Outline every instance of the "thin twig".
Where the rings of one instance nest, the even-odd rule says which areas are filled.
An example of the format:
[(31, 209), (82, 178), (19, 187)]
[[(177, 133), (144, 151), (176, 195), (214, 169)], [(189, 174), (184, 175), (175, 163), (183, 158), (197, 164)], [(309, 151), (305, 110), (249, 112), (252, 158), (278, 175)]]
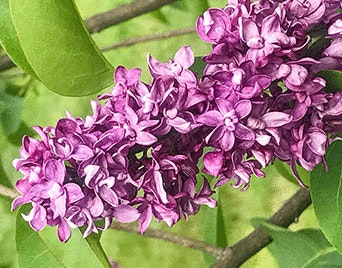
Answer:
[[(219, 257), (216, 262), (211, 268), (223, 268), (238, 267), (255, 254), (270, 243), (273, 242), (271, 238), (262, 227), (257, 227), (254, 231), (234, 245), (226, 248)], [(301, 188), (286, 202), (283, 205), (271, 218), (269, 218), (268, 222), (282, 227), (287, 227), (297, 219), (301, 213), (311, 204), (311, 200), (309, 190), (305, 188)]]
[[(89, 18), (84, 21), (86, 27), (90, 33), (97, 33), (105, 29), (120, 23), (141, 15), (160, 8), (165, 5), (173, 3), (178, 0), (136, 0), (131, 3), (121, 5), (105, 12), (97, 14)], [(5, 55), (0, 56), (0, 72), (13, 68), (15, 65), (6, 54)]]
[(165, 5), (173, 3), (178, 0), (136, 0), (128, 4), (124, 4), (117, 7), (108, 11), (95, 15), (85, 20), (85, 24), (88, 29), (90, 33), (97, 33), (107, 28), (130, 19), (141, 15), (160, 8)]
[[(148, 229), (143, 236), (162, 240), (190, 248), (200, 250), (204, 252), (212, 255), (218, 258), (222, 253), (224, 249), (212, 245), (203, 241), (183, 236), (177, 234), (159, 230)], [(139, 230), (135, 225), (131, 224), (116, 222), (112, 222), (111, 228), (131, 233), (141, 234)]]
[(12, 189), (0, 184), (0, 195), (3, 196), (4, 196), (14, 199), (19, 196), (19, 194), (16, 190)]
[(148, 42), (163, 39), (180, 36), (197, 33), (195, 32), (197, 31), (193, 28), (183, 28), (185, 29), (173, 30), (171, 31), (158, 34), (128, 38), (120, 42), (116, 43), (112, 45), (102, 47), (100, 51), (105, 52), (112, 50), (123, 47), (127, 47), (140, 43)]

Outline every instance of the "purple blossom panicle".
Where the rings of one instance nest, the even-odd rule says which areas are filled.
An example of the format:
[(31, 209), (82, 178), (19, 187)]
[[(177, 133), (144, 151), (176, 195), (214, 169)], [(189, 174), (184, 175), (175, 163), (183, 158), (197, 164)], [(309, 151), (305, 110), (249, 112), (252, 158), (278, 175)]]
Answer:
[[(170, 227), (181, 219), (197, 213), (202, 205), (216, 207), (216, 201), (211, 197), (214, 192), (209, 184), (217, 187), (229, 182), (236, 188), (247, 189), (252, 175), (264, 177), (263, 169), (277, 158), (290, 166), (300, 185), (304, 186), (296, 169), (297, 164), (310, 171), (319, 163), (323, 162), (327, 146), (342, 130), (342, 92), (333, 93), (325, 91), (326, 81), (318, 75), (320, 70), (341, 70), (342, 16), (336, 11), (341, 7), (340, 1), (330, 0), (291, 0), (281, 1), (261, 0), (257, 1), (241, 0), (231, 0), (224, 9), (210, 8), (197, 20), (197, 30), (200, 37), (212, 45), (211, 53), (202, 58), (207, 63), (202, 77), (197, 77), (189, 68), (194, 64), (194, 54), (189, 46), (184, 46), (177, 51), (173, 60), (163, 64), (148, 54), (147, 61), (152, 80), (149, 84), (140, 81), (141, 69), (134, 68), (129, 70), (121, 66), (117, 67), (114, 74), (115, 85), (109, 93), (99, 96), (97, 101), (91, 101), (92, 114), (83, 118), (75, 118), (70, 114), (58, 121), (55, 127), (34, 127), (41, 139), (24, 136), (19, 158), (13, 161), (15, 168), (23, 174), (23, 178), (17, 181), (16, 186), (21, 195), (13, 201), (12, 210), (25, 203), (32, 203), (32, 208), (28, 215), (23, 215), (34, 230), (41, 231), (46, 225), (57, 226), (59, 240), (66, 242), (70, 236), (70, 228), (85, 226), (84, 236), (108, 228), (113, 220), (124, 222), (138, 221), (141, 232), (145, 232), (153, 218), (166, 222)], [(209, 183), (206, 175), (214, 177), (215, 181)], [(200, 158), (204, 166), (202, 170), (198, 169)], [(325, 41), (318, 43), (317, 35)]]
[[(338, 133), (341, 129), (341, 109), (340, 92), (332, 93), (324, 91), (326, 80), (316, 75), (319, 70), (341, 70), (341, 62), (342, 56), (339, 47), (342, 31), (341, 16), (337, 11), (340, 7), (340, 1), (313, 0), (299, 1), (255, 1), (233, 0), (224, 9), (212, 8), (206, 11), (197, 21), (197, 30), (200, 37), (205, 41), (213, 45), (212, 52), (202, 59), (207, 63), (203, 76), (198, 83), (203, 92), (207, 93), (210, 108), (199, 116), (197, 121), (210, 128), (204, 139), (206, 145), (216, 148), (214, 152), (207, 153), (204, 158), (205, 171), (219, 178), (217, 186), (235, 177), (237, 187), (244, 185), (244, 189), (248, 187), (250, 175), (264, 176), (260, 168), (268, 165), (277, 157), (290, 165), (299, 183), (303, 185), (296, 170), (297, 163), (310, 172), (318, 163), (324, 161), (325, 150), (329, 143), (329, 133)], [(318, 47), (313, 38), (319, 36), (329, 42)], [(329, 108), (332, 103), (334, 108)]]

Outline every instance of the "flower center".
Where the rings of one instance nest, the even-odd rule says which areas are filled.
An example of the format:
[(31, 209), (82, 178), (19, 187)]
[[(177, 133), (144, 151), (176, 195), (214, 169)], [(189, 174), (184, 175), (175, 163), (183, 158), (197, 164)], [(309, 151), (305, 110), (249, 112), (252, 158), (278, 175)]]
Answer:
[(235, 110), (230, 110), (229, 112), (224, 115), (224, 122), (228, 130), (231, 131), (235, 130), (235, 124), (238, 122), (238, 118), (236, 114)]

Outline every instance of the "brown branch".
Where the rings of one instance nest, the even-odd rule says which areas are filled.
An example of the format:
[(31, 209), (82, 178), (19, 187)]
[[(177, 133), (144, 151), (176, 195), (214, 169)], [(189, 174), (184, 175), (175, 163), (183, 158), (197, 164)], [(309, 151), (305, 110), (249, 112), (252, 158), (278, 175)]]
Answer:
[(85, 21), (85, 24), (88, 29), (90, 33), (97, 33), (107, 28), (130, 19), (141, 15), (157, 9), (165, 5), (166, 5), (174, 2), (178, 0), (136, 0), (128, 4), (124, 4), (117, 7), (113, 9), (93, 16), (89, 18)]
[(0, 195), (8, 197), (14, 199), (19, 196), (19, 194), (16, 190), (12, 189), (0, 184)]
[(185, 29), (174, 30), (167, 32), (162, 33), (153, 35), (142, 36), (130, 38), (128, 38), (120, 42), (116, 43), (112, 45), (102, 47), (100, 51), (105, 52), (112, 50), (123, 47), (127, 47), (140, 43), (148, 42), (158, 40), (174, 37), (181, 36), (189, 34), (193, 34), (197, 31), (193, 28), (183, 28)]
[[(158, 239), (176, 244), (186, 247), (199, 250), (212, 255), (218, 258), (222, 253), (224, 249), (212, 245), (203, 241), (183, 236), (177, 234), (159, 230), (148, 229), (142, 236)], [(111, 223), (111, 228), (131, 233), (140, 234), (139, 229), (135, 225), (131, 224), (116, 222)]]
[[(234, 245), (226, 248), (217, 247), (205, 242), (171, 233), (157, 230), (147, 230), (143, 236), (159, 239), (186, 247), (196, 249), (212, 255), (218, 260), (211, 268), (223, 268), (238, 267), (255, 254), (270, 243), (273, 242), (271, 238), (262, 227), (258, 227), (254, 231)], [(311, 204), (311, 200), (309, 190), (305, 188), (301, 188), (287, 201), (283, 205), (276, 213), (269, 218), (268, 222), (283, 227), (287, 227), (296, 220), (305, 209)], [(133, 225), (129, 224), (115, 222), (111, 224), (111, 228), (132, 233), (140, 234), (139, 229)]]
[[(97, 14), (85, 20), (86, 27), (90, 33), (97, 33), (107, 28), (128, 20), (141, 15), (157, 9), (165, 5), (166, 5), (174, 2), (178, 0), (136, 0), (128, 4), (124, 4), (102, 13)], [(0, 58), (0, 72), (13, 68), (15, 65), (9, 58), (7, 55), (2, 55)]]
[[(271, 238), (262, 227), (257, 227), (254, 231), (234, 245), (227, 248), (223, 251), (221, 255), (217, 258), (217, 262), (211, 268), (221, 268), (238, 267), (255, 254), (270, 243), (273, 242)], [(311, 204), (311, 200), (309, 190), (305, 188), (301, 188), (270, 218), (269, 218), (268, 222), (282, 227), (287, 227), (296, 220), (303, 211)]]

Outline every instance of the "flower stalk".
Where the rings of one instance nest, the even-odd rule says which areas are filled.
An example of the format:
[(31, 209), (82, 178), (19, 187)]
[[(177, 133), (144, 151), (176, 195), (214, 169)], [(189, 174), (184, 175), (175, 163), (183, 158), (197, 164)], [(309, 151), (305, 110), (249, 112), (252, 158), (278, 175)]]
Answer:
[(0, 184), (0, 195), (3, 196), (8, 197), (12, 199), (14, 199), (20, 196), (20, 194), (14, 189), (12, 189)]

